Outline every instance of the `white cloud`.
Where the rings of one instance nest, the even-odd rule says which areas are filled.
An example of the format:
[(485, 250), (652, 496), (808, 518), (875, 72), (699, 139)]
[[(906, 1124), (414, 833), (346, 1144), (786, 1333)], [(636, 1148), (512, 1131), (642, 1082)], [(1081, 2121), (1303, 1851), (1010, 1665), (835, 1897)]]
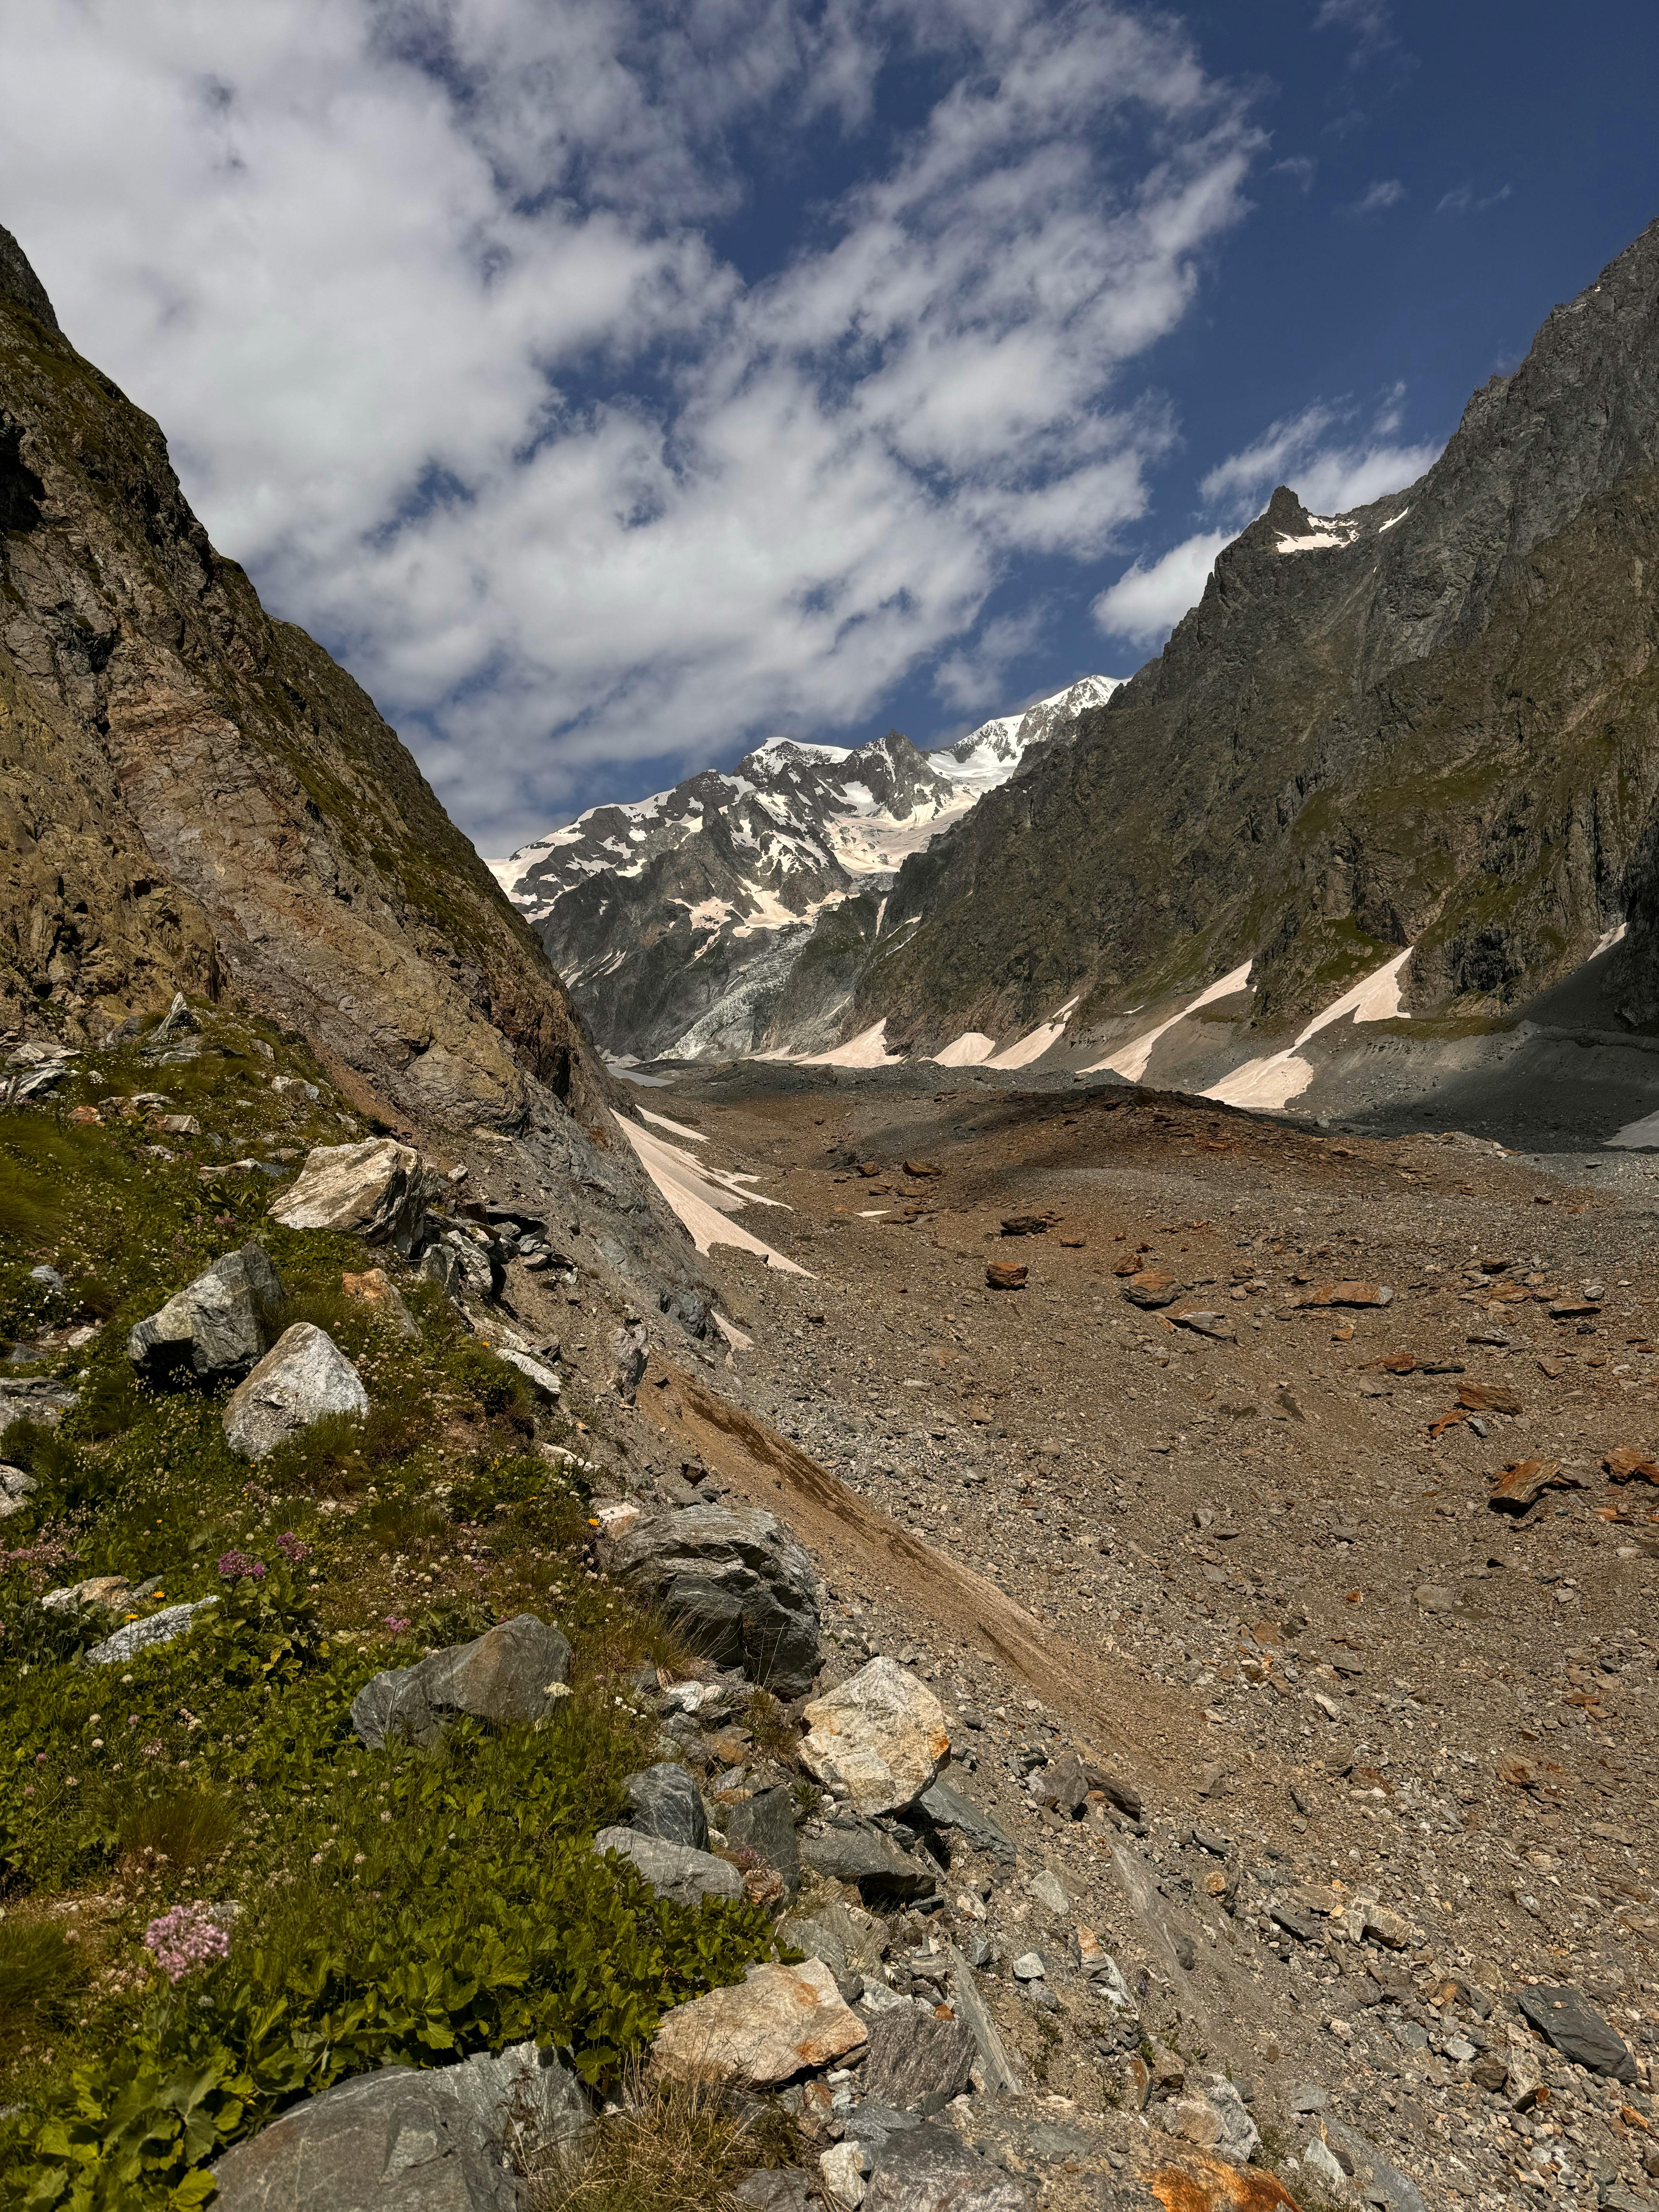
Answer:
[(1350, 68), (1357, 69), (1396, 44), (1389, 0), (1321, 0), (1311, 26), (1316, 31), (1332, 28), (1348, 33), (1355, 41), (1350, 57)]
[(1216, 526), (1195, 533), (1153, 562), (1139, 561), (1094, 602), (1092, 614), (1103, 630), (1144, 648), (1160, 645), (1178, 620), (1200, 599), (1218, 550), (1259, 513), (1274, 488), (1287, 483), (1311, 513), (1333, 516), (1370, 503), (1415, 481), (1438, 458), (1440, 446), (1402, 441), (1403, 386), (1387, 392), (1362, 425), (1353, 406), (1321, 401), (1271, 425), (1248, 447), (1210, 469), (1199, 487), (1204, 511)]
[(1507, 183), (1488, 195), (1479, 195), (1471, 185), (1464, 182), (1447, 191), (1437, 204), (1437, 214), (1479, 212), (1507, 200), (1511, 195), (1511, 188)]
[[(76, 342), (159, 419), (215, 541), (249, 564), (275, 607), (335, 641), (415, 744), (443, 797), (488, 849), (543, 828), (592, 763), (647, 757), (696, 765), (762, 728), (858, 721), (920, 665), (953, 698), (1006, 654), (986, 599), (1022, 556), (1097, 557), (1146, 507), (1146, 471), (1170, 434), (1130, 366), (1186, 313), (1206, 250), (1243, 211), (1243, 178), (1261, 143), (1237, 96), (1206, 76), (1178, 26), (1100, 0), (1054, 10), (1039, 0), (714, 0), (670, 18), (629, 0), (41, 0), (9, 27), (0, 91), (0, 200)], [(883, 148), (838, 200), (799, 217), (774, 275), (746, 280), (715, 239), (769, 182), (734, 152), (848, 124)], [(872, 99), (888, 55), (937, 75), (938, 96), (906, 133), (883, 137)]]
[(1218, 553), (1235, 533), (1227, 530), (1198, 533), (1178, 544), (1151, 564), (1136, 563), (1095, 601), (1092, 612), (1103, 630), (1146, 649), (1161, 645), (1182, 615), (1199, 602)]
[(1401, 204), (1407, 196), (1407, 188), (1398, 178), (1374, 181), (1354, 202), (1342, 204), (1336, 212), (1360, 218), (1365, 218), (1385, 212)]

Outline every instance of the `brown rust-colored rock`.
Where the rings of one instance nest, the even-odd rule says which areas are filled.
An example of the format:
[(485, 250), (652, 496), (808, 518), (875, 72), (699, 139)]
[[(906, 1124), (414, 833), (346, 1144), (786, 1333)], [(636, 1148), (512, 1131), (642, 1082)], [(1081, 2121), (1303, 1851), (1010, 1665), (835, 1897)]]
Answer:
[(1026, 1266), (993, 1261), (988, 1265), (986, 1274), (987, 1285), (993, 1289), (1018, 1289), (1024, 1286), (1029, 1276), (1029, 1269)]

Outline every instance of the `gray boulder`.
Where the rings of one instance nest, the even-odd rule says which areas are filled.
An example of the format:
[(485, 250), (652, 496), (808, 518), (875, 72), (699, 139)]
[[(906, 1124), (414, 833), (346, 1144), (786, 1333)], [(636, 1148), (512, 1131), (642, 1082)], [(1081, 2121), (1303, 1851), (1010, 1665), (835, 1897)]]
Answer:
[(36, 1480), (23, 1469), (9, 1464), (0, 1463), (0, 1519), (21, 1511), (37, 1487)]
[(542, 2151), (579, 2133), (588, 2121), (587, 2106), (574, 2076), (556, 2060), (526, 2044), (429, 2072), (391, 2066), (350, 2081), (295, 2106), (215, 2163), (218, 2212), (516, 2212), (518, 2193), (505, 2154)]
[(1036, 2196), (1031, 2185), (994, 2166), (966, 2146), (947, 2126), (925, 2122), (914, 2129), (890, 2133), (878, 2146), (870, 2146), (873, 2170), (863, 2200), (866, 2212), (1027, 2212)]
[(950, 1784), (938, 1779), (916, 1799), (916, 1808), (931, 1829), (959, 1834), (969, 1847), (985, 1851), (1012, 1866), (1018, 1856), (1015, 1841), (990, 1814)]
[(897, 2110), (936, 2113), (968, 2088), (970, 2072), (978, 2055), (975, 2038), (961, 2020), (943, 2020), (932, 2012), (912, 2007), (908, 2012), (896, 2009), (879, 2013), (872, 2022), (864, 2078), (864, 2095)]
[(572, 1646), (557, 1628), (527, 1613), (496, 1626), (472, 1641), (434, 1653), (411, 1668), (381, 1671), (360, 1690), (351, 1707), (352, 1723), (361, 1741), (370, 1749), (380, 1749), (390, 1737), (424, 1745), (435, 1740), (448, 1714), (464, 1714), (502, 1727), (531, 1723), (552, 1714), (568, 1676)]
[(127, 1345), (129, 1358), (143, 1378), (160, 1382), (189, 1376), (202, 1384), (245, 1376), (269, 1348), (271, 1340), (266, 1316), (283, 1296), (283, 1284), (262, 1246), (252, 1243), (224, 1255), (131, 1331)]
[(712, 1855), (625, 1827), (610, 1826), (598, 1832), (592, 1848), (602, 1855), (612, 1852), (629, 1861), (660, 1896), (692, 1906), (709, 1898), (737, 1901), (744, 1896), (742, 1877), (735, 1866)]
[(367, 1413), (369, 1401), (358, 1372), (325, 1330), (303, 1322), (289, 1328), (228, 1399), (222, 1420), (230, 1448), (246, 1458), (263, 1458), (293, 1435), (329, 1414)]
[(1524, 1986), (1515, 1992), (1515, 2001), (1528, 2020), (1559, 2051), (1594, 2073), (1627, 2083), (1637, 2079), (1636, 2060), (1619, 2034), (1573, 1986)]
[(858, 1886), (864, 1902), (913, 1900), (933, 1895), (938, 1887), (936, 1874), (927, 1860), (905, 1854), (889, 1837), (872, 1824), (851, 1819), (830, 1823), (818, 1833), (809, 1832), (800, 1840), (800, 1859), (815, 1871)]
[(653, 1516), (619, 1541), (612, 1571), (641, 1598), (659, 1607), (696, 1650), (790, 1698), (810, 1689), (819, 1660), (818, 1584), (810, 1559), (802, 1546), (773, 1515), (759, 1510), (702, 1505)]
[(271, 1206), (271, 1217), (290, 1228), (349, 1232), (371, 1243), (388, 1243), (406, 1257), (415, 1253), (428, 1233), (428, 1206), (447, 1188), (445, 1179), (412, 1148), (389, 1137), (311, 1150), (295, 1182)]
[(722, 1808), (724, 1827), (731, 1850), (753, 1851), (781, 1875), (791, 1897), (799, 1887), (800, 1862), (793, 1790), (781, 1784)]
[(729, 2192), (733, 2200), (750, 2212), (811, 2212), (811, 2179), (802, 2168), (792, 2167), (757, 2169), (734, 2185)]
[(76, 1402), (78, 1392), (65, 1384), (48, 1376), (0, 1376), (0, 1435), (15, 1419), (27, 1419), (54, 1427)]
[(663, 1762), (625, 1778), (624, 1787), (635, 1808), (629, 1825), (636, 1832), (701, 1851), (707, 1850), (710, 1832), (702, 1796), (692, 1776), (684, 1766), (671, 1762)]

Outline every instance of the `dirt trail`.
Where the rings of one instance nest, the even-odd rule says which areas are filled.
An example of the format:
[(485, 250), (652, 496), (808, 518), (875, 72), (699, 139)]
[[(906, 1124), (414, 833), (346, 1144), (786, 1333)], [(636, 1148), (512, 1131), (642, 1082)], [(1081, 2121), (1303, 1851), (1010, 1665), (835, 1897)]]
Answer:
[(1178, 1732), (1176, 1752), (1153, 1749), (1139, 1722), (1146, 1689), (1130, 1668), (1057, 1636), (984, 1577), (952, 1559), (877, 1509), (763, 1422), (682, 1370), (653, 1356), (636, 1400), (646, 1413), (752, 1505), (780, 1512), (798, 1536), (817, 1554), (829, 1580), (862, 1583), (951, 1638), (975, 1642), (1073, 1727), (1080, 1747), (1127, 1764), (1146, 1780), (1164, 1780), (1176, 1764), (1190, 1765), (1205, 1753), (1201, 1723), (1187, 1700), (1160, 1692), (1158, 1714), (1160, 1733)]

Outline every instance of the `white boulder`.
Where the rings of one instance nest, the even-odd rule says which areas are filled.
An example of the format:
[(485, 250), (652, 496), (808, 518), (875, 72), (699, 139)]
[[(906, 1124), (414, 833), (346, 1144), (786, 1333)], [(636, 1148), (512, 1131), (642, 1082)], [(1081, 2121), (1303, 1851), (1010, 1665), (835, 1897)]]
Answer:
[(934, 1781), (951, 1748), (942, 1705), (917, 1676), (889, 1658), (875, 1659), (837, 1688), (804, 1707), (809, 1731), (799, 1750), (803, 1765), (833, 1794), (847, 1799), (866, 1817), (899, 1809), (913, 1802)]
[(653, 2051), (654, 2063), (668, 2074), (683, 2076), (712, 2071), (756, 2090), (777, 2086), (799, 2074), (832, 2065), (866, 2042), (867, 2028), (840, 1996), (829, 1968), (821, 1959), (811, 1959), (796, 1966), (765, 1965), (750, 1968), (744, 1984), (712, 1991), (667, 2013), (658, 2028)]
[(308, 1322), (292, 1325), (227, 1401), (223, 1419), (225, 1432), (232, 1449), (246, 1458), (263, 1458), (290, 1436), (329, 1414), (367, 1413), (369, 1401), (358, 1372), (325, 1332)]
[(388, 1243), (407, 1257), (423, 1241), (428, 1205), (445, 1188), (444, 1177), (413, 1148), (388, 1137), (311, 1150), (295, 1182), (270, 1206), (271, 1217), (287, 1227), (353, 1233), (370, 1243)]

